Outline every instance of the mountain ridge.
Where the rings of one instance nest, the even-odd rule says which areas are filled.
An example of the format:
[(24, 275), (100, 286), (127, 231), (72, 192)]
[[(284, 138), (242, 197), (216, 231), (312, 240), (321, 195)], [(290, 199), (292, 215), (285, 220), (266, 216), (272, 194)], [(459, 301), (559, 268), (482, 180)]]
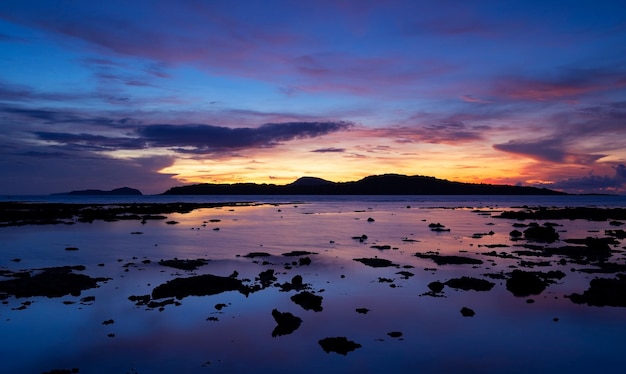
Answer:
[(315, 177), (302, 177), (291, 183), (285, 185), (248, 183), (218, 184), (207, 183), (173, 187), (166, 191), (161, 195), (567, 195), (566, 193), (542, 188), (523, 186), (499, 185), (457, 182), (425, 176), (410, 176), (398, 174), (369, 175), (357, 181), (343, 182), (333, 182)]

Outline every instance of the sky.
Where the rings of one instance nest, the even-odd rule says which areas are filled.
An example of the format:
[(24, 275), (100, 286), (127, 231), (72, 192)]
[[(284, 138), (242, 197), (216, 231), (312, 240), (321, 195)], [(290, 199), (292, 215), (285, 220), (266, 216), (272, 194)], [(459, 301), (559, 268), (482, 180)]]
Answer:
[(626, 193), (626, 4), (622, 1), (370, 1), (366, 0), (162, 1), (62, 1), (2, 0), (0, 8), (0, 194), (44, 194), (94, 188), (107, 190), (128, 185), (147, 194), (161, 193), (171, 187), (199, 183), (230, 183), (245, 182), (287, 184), (303, 176), (314, 176), (337, 182), (357, 180), (369, 175), (391, 173), (432, 176), (455, 181), (544, 187), (574, 193)]

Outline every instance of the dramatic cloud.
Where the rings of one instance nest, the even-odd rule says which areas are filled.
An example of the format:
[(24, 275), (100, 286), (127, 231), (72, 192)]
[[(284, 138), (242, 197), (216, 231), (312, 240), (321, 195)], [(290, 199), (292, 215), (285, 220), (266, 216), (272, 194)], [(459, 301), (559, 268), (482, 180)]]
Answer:
[(313, 138), (339, 131), (346, 130), (353, 126), (351, 122), (336, 121), (332, 122), (304, 122), (270, 123), (262, 125), (257, 128), (235, 128), (198, 124), (179, 125), (161, 124), (149, 125), (138, 127), (134, 132), (138, 137), (114, 137), (81, 133), (77, 134), (71, 133), (37, 131), (32, 133), (40, 139), (78, 149), (95, 151), (118, 150), (131, 150), (144, 149), (152, 147), (163, 147), (170, 148), (181, 153), (195, 153), (199, 154), (250, 148), (266, 148), (273, 147), (285, 141), (306, 138)]
[(338, 122), (306, 122), (272, 123), (265, 124), (257, 128), (231, 128), (207, 125), (152, 125), (141, 127), (137, 131), (142, 139), (149, 145), (155, 147), (192, 147), (197, 152), (204, 152), (208, 153), (226, 149), (237, 149), (261, 147), (273, 147), (281, 142), (303, 138), (312, 138), (347, 129), (354, 125), (349, 122), (336, 121)]
[(626, 166), (623, 164), (619, 164), (612, 167), (615, 169), (615, 173), (612, 177), (607, 175), (601, 176), (591, 175), (578, 178), (571, 178), (564, 180), (562, 180), (550, 185), (550, 188), (560, 189), (578, 193), (618, 193), (624, 191), (626, 188)]
[(313, 150), (310, 152), (321, 153), (340, 153), (345, 152), (345, 149), (343, 148), (339, 148), (332, 147), (328, 148), (322, 148)]
[(539, 139), (524, 141), (511, 141), (501, 144), (495, 144), (493, 147), (497, 150), (527, 156), (540, 161), (545, 161), (555, 163), (562, 163), (588, 165), (605, 156), (606, 155), (587, 154), (568, 151), (568, 147), (562, 139), (548, 138), (544, 139)]

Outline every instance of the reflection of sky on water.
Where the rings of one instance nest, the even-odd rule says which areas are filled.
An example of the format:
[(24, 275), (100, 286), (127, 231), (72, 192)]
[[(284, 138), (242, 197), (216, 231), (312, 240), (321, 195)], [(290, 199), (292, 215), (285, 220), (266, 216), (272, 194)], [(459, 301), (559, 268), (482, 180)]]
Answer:
[[(512, 221), (500, 220), (465, 209), (406, 208), (406, 202), (320, 203), (210, 209), (168, 216), (176, 225), (154, 220), (142, 225), (137, 221), (50, 226), (13, 227), (0, 229), (1, 266), (12, 270), (78, 264), (87, 266), (86, 274), (113, 278), (99, 288), (85, 291), (80, 296), (96, 296), (93, 305), (80, 305), (78, 297), (10, 299), (0, 307), (0, 356), (13, 358), (5, 363), (6, 372), (39, 372), (53, 369), (79, 367), (82, 372), (211, 372), (247, 372), (271, 370), (275, 372), (359, 371), (436, 372), (520, 372), (537, 371), (578, 372), (608, 369), (619, 363), (626, 329), (623, 308), (601, 308), (575, 305), (562, 295), (584, 291), (593, 275), (570, 272), (571, 264), (553, 266), (568, 275), (528, 303), (526, 298), (515, 298), (499, 279), (491, 292), (444, 289), (445, 299), (419, 295), (428, 291), (427, 284), (465, 275), (480, 277), (485, 273), (506, 272), (516, 261), (477, 255), (476, 252), (511, 251), (515, 247), (488, 249), (483, 244), (508, 244)], [(280, 284), (299, 274), (323, 299), (323, 312), (305, 311), (288, 298), (296, 292), (281, 292), (276, 286), (245, 296), (234, 291), (211, 296), (183, 298), (181, 306), (169, 305), (161, 312), (134, 305), (127, 296), (149, 294), (157, 284), (192, 273), (160, 266), (157, 260), (173, 258), (207, 258), (213, 260), (193, 273), (227, 276), (237, 270), (240, 279), (253, 279), (263, 270), (273, 268)], [(477, 268), (467, 265), (436, 266), (431, 260), (416, 258), (413, 253), (439, 249), (444, 254), (460, 254), (482, 259), (485, 263)], [(561, 221), (561, 238), (572, 238), (599, 235), (609, 227), (607, 222)], [(275, 324), (270, 312), (273, 308), (299, 316), (304, 322), (292, 335), (271, 338)], [(363, 346), (345, 356), (324, 353), (317, 341), (330, 336), (345, 336)], [(376, 256), (413, 268), (370, 268), (352, 259)], [(314, 251), (311, 266), (284, 266), (295, 259), (280, 254), (296, 250)], [(440, 222), (452, 231), (436, 234), (427, 227), (430, 222)], [(269, 252), (272, 257), (251, 259), (238, 256), (254, 251)], [(477, 311), (473, 318), (463, 318), (459, 312), (464, 305)], [(406, 280), (396, 273), (404, 269), (416, 274)], [(379, 251), (370, 245), (389, 245), (398, 249)], [(11, 310), (27, 300), (34, 302), (24, 310)], [(471, 234), (492, 231), (496, 234), (476, 239)], [(388, 337), (390, 331), (402, 331), (402, 339)], [(367, 315), (354, 312), (362, 306), (371, 310)], [(367, 234), (364, 244), (350, 237)], [(393, 279), (394, 289), (378, 277)], [(65, 252), (67, 246), (79, 247), (79, 251)], [(214, 307), (219, 303), (228, 304), (220, 311)], [(111, 318), (115, 324), (102, 325)], [(63, 300), (77, 303), (64, 306)], [(273, 265), (260, 265), (265, 259)]]

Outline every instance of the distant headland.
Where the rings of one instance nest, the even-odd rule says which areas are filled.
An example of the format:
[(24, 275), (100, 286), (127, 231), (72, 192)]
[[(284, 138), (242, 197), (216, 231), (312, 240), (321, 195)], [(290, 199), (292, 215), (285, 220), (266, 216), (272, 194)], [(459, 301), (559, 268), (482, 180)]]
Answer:
[(126, 187), (119, 188), (107, 191), (96, 189), (90, 189), (84, 190), (74, 191), (63, 193), (58, 193), (52, 194), (56, 196), (62, 195), (68, 196), (132, 196), (143, 195), (140, 190)]
[(395, 174), (386, 174), (369, 176), (357, 181), (347, 182), (334, 182), (314, 177), (302, 177), (292, 183), (284, 185), (248, 183), (222, 184), (205, 183), (169, 188), (163, 195), (568, 195), (562, 192), (541, 188), (522, 186), (480, 184), (456, 182), (424, 176), (410, 176)]

